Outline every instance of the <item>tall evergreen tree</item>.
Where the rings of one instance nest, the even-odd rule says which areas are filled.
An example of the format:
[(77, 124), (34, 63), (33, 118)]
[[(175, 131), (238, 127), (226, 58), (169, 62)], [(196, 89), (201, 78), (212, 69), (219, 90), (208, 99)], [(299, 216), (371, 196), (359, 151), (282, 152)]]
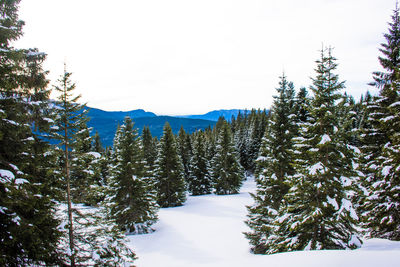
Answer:
[[(135, 255), (130, 249), (126, 247), (121, 233), (111, 221), (107, 220), (104, 207), (97, 213), (89, 212), (85, 211), (74, 205), (71, 192), (71, 176), (78, 165), (72, 164), (71, 160), (80, 156), (79, 149), (80, 133), (85, 135), (86, 129), (85, 127), (82, 132), (82, 127), (88, 119), (83, 111), (84, 106), (78, 103), (80, 96), (74, 96), (74, 90), (76, 86), (70, 79), (71, 74), (65, 70), (55, 87), (56, 91), (60, 94), (58, 98), (56, 111), (57, 113), (56, 125), (58, 130), (54, 135), (55, 139), (60, 141), (59, 145), (63, 150), (63, 162), (62, 173), (66, 183), (67, 199), (66, 211), (61, 210), (61, 217), (65, 223), (65, 227), (62, 229), (65, 234), (61, 240), (59, 247), (62, 253), (64, 263), (73, 266), (87, 264), (103, 264), (112, 260), (114, 264), (119, 263), (130, 262), (134, 260)], [(86, 146), (90, 147), (90, 142), (83, 142)], [(89, 231), (92, 229), (102, 229), (98, 231)]]
[(236, 152), (233, 141), (230, 126), (225, 120), (220, 128), (220, 132), (216, 144), (216, 153), (212, 161), (212, 175), (213, 185), (216, 194), (234, 194), (239, 193), (242, 183), (244, 179), (244, 171), (239, 161), (239, 157)]
[(187, 134), (182, 125), (179, 132), (178, 133), (177, 142), (178, 152), (181, 158), (184, 169), (185, 176), (185, 180), (188, 181), (190, 173), (191, 166), (190, 165), (191, 161), (190, 160), (192, 156), (192, 146), (190, 136), (191, 135)]
[(334, 73), (337, 67), (336, 59), (331, 55), (331, 48), (321, 51), (321, 58), (317, 62), (316, 77), (312, 79), (313, 83), (311, 87), (314, 97), (311, 102), (311, 123), (306, 123), (301, 131), (301, 136), (295, 146), (302, 148), (308, 148), (303, 156), (295, 161), (295, 174), (289, 177), (290, 181), (290, 188), (284, 199), (285, 205), (281, 205), (279, 212), (275, 220), (273, 234), (268, 239), (268, 253), (297, 250), (336, 249), (353, 249), (359, 247), (361, 243), (355, 228), (358, 218), (351, 201), (354, 193), (354, 178), (357, 174), (353, 169), (354, 152), (349, 146), (339, 123), (337, 103), (343, 103), (343, 97), (339, 92), (344, 86), (344, 82), (340, 82), (338, 75)]
[(85, 111), (79, 111), (83, 113), (81, 119), (77, 120), (75, 125), (77, 130), (75, 134), (75, 138), (71, 144), (71, 164), (71, 194), (75, 203), (81, 203), (88, 204), (90, 203), (89, 196), (91, 193), (91, 188), (97, 183), (96, 179), (97, 158), (102, 157), (96, 152), (92, 151), (92, 138), (90, 134), (91, 129), (87, 127), (87, 123), (88, 119)]
[(212, 184), (211, 177), (209, 172), (210, 168), (206, 153), (206, 146), (204, 132), (200, 131), (194, 134), (193, 153), (190, 164), (191, 168), (189, 177), (188, 182), (188, 188), (189, 192), (193, 195), (199, 195), (208, 194), (212, 192)]
[(155, 138), (152, 137), (150, 130), (148, 126), (147, 126), (143, 128), (142, 135), (143, 151), (144, 157), (148, 171), (153, 173), (155, 168), (155, 163), (157, 156), (157, 146)]
[(101, 138), (98, 132), (96, 130), (96, 132), (93, 138), (92, 149), (94, 151), (99, 153), (103, 153), (105, 150), (102, 144), (101, 139)]
[(253, 252), (262, 254), (267, 252), (269, 247), (268, 238), (272, 233), (273, 226), (271, 224), (278, 213), (282, 200), (289, 190), (289, 184), (287, 177), (294, 174), (293, 163), (293, 145), (294, 143), (293, 138), (297, 131), (295, 118), (294, 101), (295, 96), (293, 83), (288, 81), (285, 75), (282, 75), (277, 89), (278, 95), (274, 97), (274, 102), (271, 111), (270, 123), (263, 140), (260, 153), (257, 162), (257, 190), (255, 194), (251, 194), (254, 200), (255, 204), (248, 207), (249, 214), (247, 223), (252, 231), (245, 234), (251, 243)]
[(186, 200), (186, 185), (184, 177), (184, 171), (182, 162), (178, 153), (177, 144), (171, 128), (168, 122), (164, 126), (163, 133), (158, 146), (158, 156), (156, 162), (156, 170), (155, 172), (158, 204), (162, 207), (170, 207), (181, 206)]
[(24, 22), (18, 19), (18, 10), (19, 0), (0, 1), (0, 238), (1, 242), (0, 251), (0, 266), (23, 266), (41, 264), (58, 264), (57, 246), (59, 235), (57, 228), (59, 222), (55, 219), (53, 197), (53, 191), (46, 187), (51, 184), (52, 173), (51, 166), (47, 161), (48, 144), (41, 140), (41, 136), (48, 134), (51, 119), (46, 116), (49, 111), (46, 72), (42, 68), (46, 55), (35, 49), (15, 49), (10, 44), (22, 36), (22, 29)]
[(148, 233), (154, 231), (151, 227), (157, 220), (157, 216), (158, 206), (156, 202), (156, 194), (153, 183), (154, 179), (147, 176), (147, 172), (145, 166), (145, 162), (140, 141), (138, 137), (137, 130), (133, 128), (133, 122), (129, 117), (125, 117), (124, 123), (119, 129), (115, 137), (113, 152), (113, 167), (109, 184), (111, 196), (109, 196), (108, 200), (112, 216), (122, 230), (131, 234), (139, 234)]
[(400, 203), (399, 199), (400, 193), (400, 138), (399, 138), (400, 126), (400, 17), (397, 3), (389, 26), (388, 33), (384, 34), (386, 40), (381, 45), (379, 61), (384, 71), (374, 72), (373, 75), (374, 81), (372, 84), (380, 90), (378, 95), (370, 101), (367, 107), (367, 111), (370, 116), (368, 122), (363, 128), (364, 132), (363, 139), (364, 146), (362, 150), (365, 155), (365, 161), (363, 165), (363, 171), (366, 176), (364, 182), (367, 193), (367, 197), (363, 201), (362, 209), (364, 217), (364, 223), (371, 237), (387, 238), (393, 240), (400, 240)]

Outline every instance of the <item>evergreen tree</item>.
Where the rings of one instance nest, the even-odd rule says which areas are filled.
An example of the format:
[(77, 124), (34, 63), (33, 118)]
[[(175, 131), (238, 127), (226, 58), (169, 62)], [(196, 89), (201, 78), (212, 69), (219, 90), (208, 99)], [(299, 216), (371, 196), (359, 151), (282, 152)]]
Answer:
[(157, 215), (158, 207), (156, 201), (156, 193), (154, 189), (153, 178), (147, 176), (144, 159), (140, 142), (138, 137), (137, 130), (133, 128), (133, 121), (128, 117), (126, 117), (123, 124), (116, 133), (113, 152), (113, 167), (109, 185), (111, 194), (107, 200), (108, 201), (112, 216), (119, 226), (121, 230), (131, 234), (139, 234), (148, 233), (154, 231), (151, 227), (157, 220)]
[(203, 132), (200, 131), (194, 134), (193, 153), (190, 166), (191, 166), (190, 175), (188, 181), (188, 188), (189, 192), (193, 195), (197, 195), (210, 194), (212, 190), (212, 183), (209, 171), (210, 170), (209, 163), (207, 159), (205, 137)]
[(96, 172), (98, 167), (97, 164), (98, 160), (96, 160), (102, 156), (99, 153), (92, 151), (92, 139), (90, 135), (91, 129), (87, 127), (88, 118), (86, 117), (87, 112), (83, 111), (81, 118), (75, 122), (75, 126), (77, 130), (75, 137), (71, 145), (71, 155), (73, 155), (71, 158), (71, 195), (75, 203), (91, 204), (88, 196), (91, 195), (91, 189), (96, 183)]
[(232, 138), (231, 130), (229, 125), (225, 120), (220, 128), (220, 132), (216, 144), (216, 153), (212, 161), (212, 175), (213, 185), (216, 194), (234, 194), (239, 193), (240, 188), (244, 179), (244, 172), (239, 162), (239, 158), (236, 152)]
[(156, 157), (157, 159), (157, 146), (156, 139), (153, 138), (150, 131), (149, 127), (144, 127), (142, 133), (143, 152), (145, 161), (146, 161), (146, 165), (148, 169), (148, 171), (153, 173), (154, 172)]
[(99, 153), (103, 153), (105, 149), (104, 148), (101, 142), (101, 138), (98, 132), (96, 130), (96, 132), (93, 138), (92, 149), (94, 151)]
[(389, 26), (388, 33), (384, 34), (386, 42), (381, 44), (381, 55), (378, 60), (385, 71), (373, 72), (374, 81), (372, 84), (380, 90), (378, 95), (369, 102), (367, 108), (367, 112), (370, 116), (366, 124), (363, 128), (364, 132), (363, 139), (364, 146), (362, 149), (365, 156), (365, 160), (363, 165), (363, 171), (366, 177), (363, 184), (367, 191), (367, 195), (362, 206), (365, 227), (366, 227), (371, 237), (387, 238), (393, 240), (400, 240), (400, 219), (398, 215), (400, 212), (400, 204), (399, 200), (400, 192), (400, 156), (400, 139), (399, 137), (400, 127), (400, 24), (399, 8), (397, 3)]
[(158, 204), (162, 207), (170, 207), (181, 206), (186, 200), (186, 185), (184, 177), (184, 171), (182, 162), (179, 156), (176, 141), (169, 123), (167, 122), (164, 127), (163, 131), (163, 135), (160, 140), (158, 147), (158, 156), (156, 162), (156, 170), (155, 172)]
[(191, 166), (190, 165), (190, 160), (192, 156), (192, 146), (189, 133), (188, 135), (182, 126), (179, 131), (178, 134), (177, 140), (178, 152), (181, 158), (184, 169), (185, 177), (185, 181), (188, 181), (190, 173)]
[[(305, 87), (301, 87), (296, 97), (295, 104), (295, 112), (296, 116), (295, 119), (298, 126), (305, 123), (309, 121), (310, 115), (309, 107), (310, 103), (310, 98), (309, 98), (307, 89)], [(299, 133), (295, 134), (298, 135), (298, 134)]]
[(331, 49), (321, 51), (321, 59), (317, 61), (316, 78), (312, 79), (313, 83), (311, 87), (314, 97), (311, 102), (310, 112), (311, 118), (310, 123), (306, 123), (301, 131), (301, 138), (297, 139), (296, 147), (306, 148), (306, 154), (295, 161), (295, 174), (289, 177), (290, 188), (284, 199), (285, 205), (281, 205), (279, 212), (275, 220), (273, 234), (268, 239), (268, 253), (297, 250), (336, 249), (354, 249), (361, 245), (355, 228), (358, 218), (351, 201), (354, 194), (354, 178), (357, 174), (353, 169), (354, 154), (339, 123), (337, 103), (343, 103), (343, 96), (338, 92), (344, 88), (344, 83), (339, 81), (338, 75), (334, 73), (337, 67), (336, 60), (331, 54)]
[(268, 238), (272, 233), (274, 219), (278, 213), (282, 200), (289, 190), (289, 184), (287, 177), (294, 174), (293, 165), (293, 138), (297, 131), (294, 111), (294, 87), (292, 82), (287, 81), (286, 76), (282, 75), (277, 89), (278, 95), (274, 97), (274, 102), (271, 111), (270, 123), (262, 144), (260, 154), (257, 161), (257, 176), (256, 180), (257, 184), (257, 190), (255, 194), (251, 194), (254, 200), (255, 204), (248, 207), (249, 214), (247, 223), (253, 231), (245, 234), (249, 240), (252, 246), (252, 252), (259, 254), (267, 253), (269, 247)]
[[(60, 93), (58, 99), (56, 112), (57, 112), (56, 124), (58, 132), (54, 134), (55, 139), (60, 141), (59, 145), (63, 150), (63, 162), (62, 173), (66, 182), (67, 200), (66, 211), (63, 211), (63, 206), (60, 207), (61, 211), (60, 217), (62, 218), (65, 224), (62, 230), (64, 234), (59, 245), (60, 253), (64, 263), (72, 266), (88, 264), (100, 264), (112, 260), (120, 264), (133, 261), (135, 254), (128, 248), (124, 244), (123, 236), (118, 230), (115, 224), (108, 220), (103, 211), (95, 212), (89, 212), (80, 208), (73, 203), (71, 191), (71, 177), (78, 165), (72, 163), (72, 160), (80, 157), (79, 149), (85, 150), (88, 146), (90, 149), (90, 142), (79, 142), (82, 141), (87, 141), (86, 138), (78, 138), (82, 135), (86, 136), (87, 128), (83, 127), (87, 120), (86, 114), (82, 111), (84, 106), (77, 102), (81, 96), (74, 96), (74, 90), (76, 86), (70, 79), (71, 74), (65, 70), (55, 87), (56, 91)], [(92, 229), (100, 229), (99, 225), (107, 225), (100, 231), (89, 231)]]
[(0, 238), (1, 242), (0, 251), (0, 265), (4, 266), (51, 265), (58, 264), (57, 245), (60, 233), (57, 229), (58, 223), (54, 215), (53, 190), (46, 187), (52, 183), (52, 175), (51, 164), (47, 162), (48, 144), (40, 139), (44, 135), (48, 134), (51, 119), (46, 116), (49, 112), (46, 72), (42, 70), (45, 54), (40, 52), (36, 49), (16, 49), (11, 46), (11, 42), (22, 36), (22, 27), (25, 23), (18, 18), (18, 10), (19, 0), (0, 1)]

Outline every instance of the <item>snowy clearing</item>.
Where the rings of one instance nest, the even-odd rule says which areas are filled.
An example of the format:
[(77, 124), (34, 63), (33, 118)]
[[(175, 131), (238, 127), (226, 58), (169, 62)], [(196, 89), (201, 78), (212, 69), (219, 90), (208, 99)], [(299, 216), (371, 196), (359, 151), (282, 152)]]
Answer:
[(152, 266), (174, 267), (185, 266), (282, 266), (322, 266), (326, 267), (349, 266), (399, 266), (398, 260), (400, 256), (400, 242), (377, 239), (367, 240), (361, 249), (350, 251), (306, 251), (283, 253), (272, 255), (254, 255), (249, 252), (249, 243), (242, 233), (248, 230), (244, 222), (247, 212), (246, 206), (253, 202), (248, 192), (255, 192), (255, 184), (252, 178), (244, 183), (240, 194), (222, 196), (210, 195), (190, 197), (183, 207), (161, 209), (159, 213), (160, 220), (155, 226), (156, 231), (152, 234), (129, 236), (131, 246), (139, 258), (134, 264), (140, 267)]

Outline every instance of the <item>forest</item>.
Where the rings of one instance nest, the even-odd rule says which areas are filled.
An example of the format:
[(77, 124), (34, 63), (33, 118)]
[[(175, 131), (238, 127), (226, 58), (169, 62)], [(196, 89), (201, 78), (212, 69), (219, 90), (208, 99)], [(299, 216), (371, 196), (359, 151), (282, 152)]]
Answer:
[[(130, 117), (126, 117), (115, 133), (112, 147), (103, 147), (96, 130), (88, 127), (87, 109), (75, 92), (76, 85), (66, 65), (55, 86), (51, 87), (43, 66), (47, 54), (35, 48), (16, 49), (11, 44), (21, 37), (24, 24), (18, 17), (19, 0), (0, 1), (0, 241), (0, 265), (5, 266), (72, 266), (83, 265), (116, 266), (134, 263), (138, 256), (127, 244), (127, 235), (152, 234), (160, 209), (185, 205), (188, 196), (238, 194), (246, 177), (254, 176), (258, 188), (251, 195), (255, 203), (247, 207), (248, 214), (245, 222), (250, 230), (244, 233), (253, 254), (271, 254), (288, 251), (357, 249), (361, 246), (363, 238), (381, 238), (400, 241), (400, 134), (400, 9), (396, 6), (380, 49), (379, 62), (383, 70), (372, 73), (371, 84), (380, 91), (376, 96), (367, 93), (357, 100), (345, 93), (346, 86), (338, 74), (338, 64), (332, 47), (323, 47), (315, 64), (310, 86), (296, 89), (285, 73), (280, 76), (272, 106), (239, 114), (228, 121), (221, 117), (214, 127), (189, 133), (182, 128), (176, 136), (167, 122), (160, 138), (153, 137), (147, 126), (139, 133)], [(57, 92), (58, 99), (50, 99), (50, 92)]]

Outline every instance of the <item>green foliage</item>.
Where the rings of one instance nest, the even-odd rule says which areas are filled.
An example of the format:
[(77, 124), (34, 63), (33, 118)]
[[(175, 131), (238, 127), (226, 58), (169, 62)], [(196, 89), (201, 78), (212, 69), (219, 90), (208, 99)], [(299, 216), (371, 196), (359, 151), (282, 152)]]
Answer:
[(221, 122), (220, 130), (216, 144), (216, 153), (211, 162), (212, 166), (212, 175), (213, 185), (216, 194), (235, 194), (239, 193), (240, 188), (244, 179), (244, 172), (242, 167), (239, 162), (239, 158), (236, 152), (233, 141), (230, 127), (225, 120)]
[(253, 205), (248, 207), (249, 214), (249, 218), (246, 222), (253, 231), (245, 233), (252, 246), (252, 251), (257, 254), (267, 253), (268, 249), (267, 238), (272, 234), (273, 226), (273, 221), (277, 214), (283, 198), (287, 193), (289, 189), (289, 184), (287, 177), (294, 174), (293, 162), (294, 158), (293, 152), (294, 136), (297, 132), (295, 109), (294, 88), (293, 83), (287, 81), (286, 76), (282, 74), (277, 91), (278, 95), (274, 97), (274, 102), (271, 109), (270, 122), (262, 142), (260, 153), (257, 162), (257, 170), (256, 174), (257, 190), (252, 196), (255, 202)]
[(209, 172), (210, 168), (206, 153), (206, 147), (205, 136), (204, 132), (200, 131), (194, 134), (193, 153), (191, 160), (190, 167), (191, 165), (190, 174), (188, 180), (188, 188), (189, 192), (193, 195), (199, 195), (208, 194), (212, 192), (212, 182), (211, 177)]
[(156, 161), (156, 169), (155, 173), (156, 179), (157, 194), (158, 204), (162, 207), (170, 207), (181, 206), (186, 200), (186, 184), (184, 178), (184, 168), (178, 153), (177, 144), (170, 125), (167, 122), (164, 127), (163, 135), (160, 140), (158, 147), (158, 157)]
[(398, 215), (400, 212), (400, 205), (399, 200), (400, 192), (399, 187), (400, 167), (400, 140), (399, 136), (400, 122), (400, 55), (399, 51), (400, 47), (400, 23), (399, 8), (397, 4), (392, 16), (392, 20), (389, 24), (388, 33), (384, 34), (386, 42), (381, 45), (379, 61), (384, 71), (374, 72), (373, 75), (374, 80), (373, 85), (380, 89), (379, 95), (371, 99), (367, 104), (367, 114), (369, 114), (369, 119), (363, 124), (363, 145), (362, 150), (365, 155), (362, 166), (365, 177), (363, 184), (367, 193), (365, 198), (361, 200), (362, 204), (360, 209), (363, 211), (364, 225), (371, 237), (387, 238), (393, 240), (400, 240), (400, 219)]
[(11, 46), (11, 42), (22, 36), (22, 27), (25, 23), (18, 19), (18, 0), (0, 1), (0, 238), (1, 242), (0, 251), (0, 266), (16, 266), (40, 264), (58, 264), (57, 246), (58, 238), (60, 234), (57, 228), (59, 221), (55, 218), (54, 205), (51, 198), (52, 190), (47, 187), (53, 183), (51, 165), (47, 161), (48, 145), (40, 140), (41, 136), (48, 134), (50, 120), (47, 116), (49, 112), (47, 83), (46, 72), (42, 70), (45, 53), (39, 53), (37, 49), (16, 49)]
[(140, 142), (136, 129), (134, 129), (132, 120), (128, 117), (126, 117), (123, 125), (119, 128), (115, 137), (112, 159), (113, 164), (109, 184), (109, 195), (106, 200), (110, 209), (112, 218), (116, 221), (120, 229), (131, 234), (139, 234), (148, 233), (154, 231), (151, 227), (157, 220), (157, 216), (158, 206), (156, 202), (156, 194), (154, 186), (154, 178), (149, 176), (145, 166), (145, 162)]
[(355, 226), (358, 221), (358, 217), (352, 204), (352, 198), (356, 190), (354, 186), (356, 174), (353, 168), (354, 153), (345, 136), (345, 128), (338, 116), (343, 109), (339, 107), (345, 102), (339, 92), (344, 87), (344, 83), (339, 81), (338, 75), (334, 73), (337, 66), (336, 60), (331, 54), (330, 47), (327, 51), (321, 50), (321, 58), (317, 61), (316, 76), (311, 87), (314, 95), (311, 101), (310, 113), (311, 117), (310, 123), (304, 124), (301, 130), (301, 137), (297, 139), (295, 147), (306, 148), (294, 153), (306, 153), (295, 161), (295, 174), (288, 177), (290, 181), (290, 188), (284, 199), (285, 205), (281, 206), (276, 219), (274, 233), (269, 239), (270, 246), (267, 252), (271, 253), (285, 251), (311, 249), (354, 249), (361, 245)]

